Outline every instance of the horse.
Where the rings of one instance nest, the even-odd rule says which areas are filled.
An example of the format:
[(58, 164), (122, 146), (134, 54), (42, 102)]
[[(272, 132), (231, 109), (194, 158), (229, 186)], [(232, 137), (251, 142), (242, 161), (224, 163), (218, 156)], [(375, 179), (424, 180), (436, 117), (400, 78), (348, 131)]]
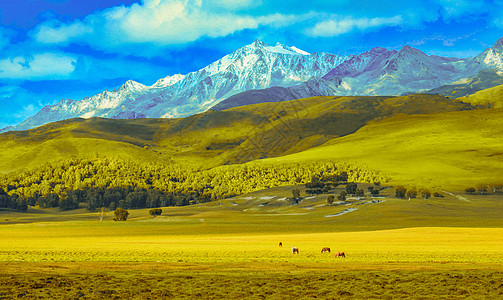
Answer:
[(324, 247), (323, 249), (322, 247), (321, 253), (327, 252), (330, 253), (331, 251), (329, 247)]
[(299, 249), (296, 247), (292, 247), (292, 254), (299, 254)]
[(279, 247), (282, 247), (283, 246), (282, 242), (279, 242)]
[(334, 256), (335, 258), (340, 257), (344, 257), (345, 259), (345, 253), (343, 252), (337, 252), (337, 254), (336, 252)]

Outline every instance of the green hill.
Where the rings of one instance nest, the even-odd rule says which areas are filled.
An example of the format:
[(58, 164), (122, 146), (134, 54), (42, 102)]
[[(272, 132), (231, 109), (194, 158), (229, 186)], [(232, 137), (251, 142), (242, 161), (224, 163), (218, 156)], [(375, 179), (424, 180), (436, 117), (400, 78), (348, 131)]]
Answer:
[(175, 162), (197, 167), (206, 168), (227, 164), (240, 163), (262, 158), (275, 157), (305, 150), (322, 144), (334, 138), (351, 134), (372, 120), (377, 120), (400, 114), (418, 114), (444, 112), (473, 109), (471, 105), (435, 95), (412, 95), (400, 97), (318, 97), (273, 103), (264, 103), (234, 108), (223, 111), (209, 111), (205, 113), (181, 119), (153, 119), (119, 120), (98, 118), (84, 119), (74, 119), (48, 124), (32, 130), (5, 133), (0, 135), (0, 172), (7, 172), (25, 168), (29, 169), (66, 158), (99, 155), (143, 162)]
[(471, 95), (459, 98), (457, 100), (472, 104), (473, 105), (479, 105), (491, 108), (503, 108), (503, 85), (499, 85), (494, 87), (479, 91)]
[(463, 188), (480, 183), (488, 183), (501, 182), (503, 175), (503, 109), (481, 109), (477, 110), (421, 115), (399, 115), (377, 122), (372, 122), (351, 135), (333, 139), (323, 145), (299, 153), (252, 163), (282, 164), (286, 163), (319, 160), (336, 160), (361, 164), (371, 169), (381, 171), (392, 178), (392, 184), (402, 184), (410, 186), (426, 187)]

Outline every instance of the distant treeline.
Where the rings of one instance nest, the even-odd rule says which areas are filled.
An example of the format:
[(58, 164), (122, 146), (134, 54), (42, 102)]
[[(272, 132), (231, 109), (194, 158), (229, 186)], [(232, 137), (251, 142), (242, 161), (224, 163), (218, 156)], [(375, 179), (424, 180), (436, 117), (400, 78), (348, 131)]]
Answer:
[(223, 166), (207, 170), (200, 170), (175, 164), (139, 164), (135, 162), (112, 158), (73, 158), (64, 160), (32, 170), (13, 173), (0, 177), (0, 207), (22, 210), (26, 210), (27, 205), (38, 205), (42, 207), (59, 207), (64, 210), (77, 208), (80, 203), (85, 203), (90, 211), (104, 206), (112, 209), (116, 207), (129, 208), (151, 208), (163, 206), (186, 205), (211, 201), (230, 197), (266, 188), (312, 182), (313, 178), (336, 176), (344, 173), (348, 181), (363, 182), (386, 182), (387, 178), (380, 173), (352, 164), (332, 162), (288, 163), (283, 164), (261, 163)]

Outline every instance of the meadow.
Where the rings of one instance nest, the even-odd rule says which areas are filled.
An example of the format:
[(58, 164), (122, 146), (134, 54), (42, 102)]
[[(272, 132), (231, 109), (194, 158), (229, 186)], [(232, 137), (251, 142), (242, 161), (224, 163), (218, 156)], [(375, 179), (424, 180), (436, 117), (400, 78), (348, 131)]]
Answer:
[[(100, 222), (97, 213), (82, 209), (66, 212), (50, 209), (30, 208), (27, 213), (0, 212), (0, 238), (2, 245), (0, 252), (0, 298), (9, 299), (18, 297), (103, 299), (190, 298), (212, 299), (235, 297), (254, 299), (283, 299), (288, 297), (334, 299), (342, 298), (374, 298), (497, 299), (503, 296), (503, 224), (498, 216), (501, 211), (501, 195), (463, 195), (466, 202), (448, 194), (442, 199), (393, 199), (390, 192), (383, 192), (381, 202), (369, 203), (367, 199), (354, 199), (328, 206), (324, 200), (326, 196), (305, 197), (297, 206), (283, 200), (292, 187), (283, 187), (249, 194), (221, 201), (183, 207), (165, 207), (161, 216), (152, 219), (145, 209), (131, 210), (130, 218), (124, 222), (114, 222), (110, 213)], [(347, 258), (334, 258), (333, 252), (344, 251)], [(355, 207), (359, 209), (334, 217), (330, 216)], [(331, 247), (332, 253), (320, 253), (321, 247)], [(294, 245), (300, 249), (299, 255), (290, 253)], [(413, 226), (417, 223), (431, 226)]]

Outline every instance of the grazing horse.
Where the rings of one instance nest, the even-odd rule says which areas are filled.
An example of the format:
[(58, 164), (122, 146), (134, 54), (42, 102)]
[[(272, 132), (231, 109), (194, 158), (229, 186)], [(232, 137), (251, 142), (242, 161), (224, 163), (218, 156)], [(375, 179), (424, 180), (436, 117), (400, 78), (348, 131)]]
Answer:
[(282, 247), (283, 246), (282, 242), (279, 242), (279, 247)]
[(299, 254), (299, 249), (296, 247), (292, 247), (292, 254)]
[(343, 252), (339, 252), (335, 253), (335, 257), (334, 255), (335, 258), (340, 257), (344, 257), (345, 259), (345, 253)]
[(327, 252), (330, 253), (331, 251), (329, 247), (324, 247), (323, 249), (322, 247), (321, 253)]

